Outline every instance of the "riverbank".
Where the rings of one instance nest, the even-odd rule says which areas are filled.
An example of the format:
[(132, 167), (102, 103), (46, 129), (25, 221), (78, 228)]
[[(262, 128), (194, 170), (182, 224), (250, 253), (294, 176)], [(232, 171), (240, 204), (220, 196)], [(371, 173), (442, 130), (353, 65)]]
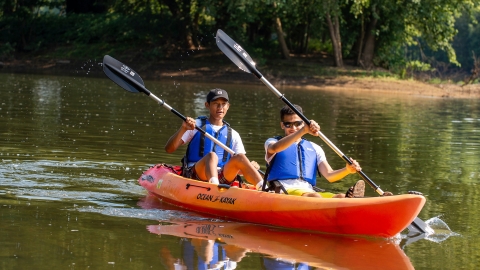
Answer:
[[(270, 82), (277, 87), (284, 86), (305, 88), (314, 90), (319, 89), (334, 91), (364, 91), (445, 98), (480, 98), (480, 84), (475, 84), (463, 86), (452, 83), (443, 83), (435, 84), (412, 80), (400, 80), (384, 71), (364, 71), (348, 65), (343, 69), (333, 68), (328, 59), (316, 58), (304, 58), (299, 57), (286, 61), (278, 61), (263, 65), (259, 69)], [(151, 62), (128, 60), (122, 60), (140, 74), (143, 79), (156, 80), (177, 80), (249, 83), (259, 83), (258, 79), (253, 75), (240, 70), (219, 52), (208, 57), (193, 57)], [(101, 66), (101, 59), (91, 59), (86, 61), (62, 59), (41, 60), (37, 59), (27, 60), (23, 59), (0, 63), (0, 72), (66, 75), (79, 76), (85, 75), (94, 76), (104, 76)]]

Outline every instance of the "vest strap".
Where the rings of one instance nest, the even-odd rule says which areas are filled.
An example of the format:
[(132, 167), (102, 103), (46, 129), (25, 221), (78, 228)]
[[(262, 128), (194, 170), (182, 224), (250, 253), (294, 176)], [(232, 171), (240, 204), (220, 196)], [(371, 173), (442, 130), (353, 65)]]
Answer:
[[(204, 156), (205, 138), (205, 136), (202, 132), (200, 139), (199, 152), (199, 156), (202, 157)], [(201, 126), (200, 126), (202, 130), (206, 131), (206, 116), (200, 116), (199, 118), (201, 121)]]

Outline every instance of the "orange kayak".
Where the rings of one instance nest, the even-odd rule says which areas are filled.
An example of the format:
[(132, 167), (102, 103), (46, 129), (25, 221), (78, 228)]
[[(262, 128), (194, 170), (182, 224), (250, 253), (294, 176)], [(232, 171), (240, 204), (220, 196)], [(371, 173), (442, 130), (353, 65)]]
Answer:
[[(290, 262), (299, 262), (306, 263), (310, 266), (321, 269), (414, 269), (413, 265), (400, 247), (393, 240), (358, 238), (351, 236), (338, 236), (326, 234), (313, 234), (275, 229), (252, 224), (225, 222), (206, 222), (201, 221), (189, 222), (174, 222), (176, 223), (167, 225), (163, 224), (146, 226), (151, 233), (162, 235), (170, 235), (183, 238), (197, 239), (203, 241), (212, 240), (221, 243), (227, 252), (233, 250), (237, 253), (244, 254), (248, 252), (252, 252), (264, 254)], [(197, 249), (197, 253), (207, 253), (210, 251)], [(242, 256), (231, 256), (227, 257), (239, 258)], [(237, 249), (229, 248), (234, 245)], [(204, 247), (208, 245), (197, 245)]]
[(382, 197), (349, 198), (313, 198), (255, 191), (251, 189), (235, 188), (224, 188), (205, 182), (185, 178), (176, 174), (168, 167), (158, 164), (146, 171), (138, 180), (141, 185), (152, 194), (163, 201), (186, 209), (227, 219), (299, 230), (340, 234), (364, 235), (378, 237), (393, 237), (405, 229), (418, 215), (425, 203), (425, 198), (421, 196), (408, 194)]

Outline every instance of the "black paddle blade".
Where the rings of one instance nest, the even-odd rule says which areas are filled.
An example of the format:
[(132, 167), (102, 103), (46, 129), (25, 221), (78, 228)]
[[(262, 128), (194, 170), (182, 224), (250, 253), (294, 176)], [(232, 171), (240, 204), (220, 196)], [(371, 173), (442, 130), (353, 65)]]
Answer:
[(121, 87), (126, 90), (134, 93), (143, 92), (149, 95), (149, 91), (144, 87), (144, 83), (141, 77), (132, 69), (119, 61), (108, 55), (105, 55), (103, 61), (103, 70), (106, 75), (113, 81)]
[(220, 29), (218, 29), (216, 36), (216, 43), (220, 50), (235, 64), (242, 70), (248, 73), (254, 73), (255, 75), (259, 74), (255, 67), (255, 63), (246, 51), (236, 42)]
[(407, 227), (411, 234), (412, 233), (418, 233), (425, 234), (423, 233), (431, 234), (435, 232), (423, 221), (420, 218), (416, 217), (412, 223)]

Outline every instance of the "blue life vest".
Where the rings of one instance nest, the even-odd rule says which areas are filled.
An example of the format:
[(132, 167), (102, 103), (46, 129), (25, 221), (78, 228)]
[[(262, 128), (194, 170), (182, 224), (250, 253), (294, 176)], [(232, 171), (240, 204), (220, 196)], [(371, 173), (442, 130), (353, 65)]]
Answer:
[[(190, 239), (182, 239), (181, 243), (182, 249), (183, 258), (184, 266), (186, 266), (186, 269), (195, 269), (202, 270), (213, 269), (218, 263), (227, 259), (225, 251), (223, 247), (220, 243), (215, 242), (212, 251), (213, 255), (211, 261), (209, 262), (204, 261), (204, 256), (198, 253), (198, 252), (192, 244)], [(205, 239), (200, 241), (206, 241)], [(224, 265), (223, 263), (220, 265)]]
[[(227, 161), (231, 158), (231, 155), (225, 150), (206, 137), (203, 133), (197, 132), (189, 143), (186, 154), (187, 162), (197, 162), (207, 154), (213, 151), (217, 154), (219, 160), (218, 165), (219, 167), (223, 167)], [(201, 124), (200, 128), (217, 139), (231, 149), (233, 144), (232, 139), (232, 129), (227, 122), (223, 121), (224, 124), (222, 128), (217, 132), (214, 131), (206, 116), (201, 116), (197, 118), (201, 120)]]
[(273, 258), (269, 257), (264, 257), (263, 260), (263, 266), (268, 270), (309, 270), (310, 268), (309, 264), (303, 263), (296, 263), (282, 260), (282, 259)]
[(316, 185), (317, 160), (317, 156), (312, 144), (312, 143), (304, 139), (303, 139), (297, 144), (293, 144), (283, 151), (276, 153), (275, 157), (270, 163), (270, 170), (267, 179), (269, 181), (275, 180), (296, 179), (301, 179), (309, 182), (312, 186)]

